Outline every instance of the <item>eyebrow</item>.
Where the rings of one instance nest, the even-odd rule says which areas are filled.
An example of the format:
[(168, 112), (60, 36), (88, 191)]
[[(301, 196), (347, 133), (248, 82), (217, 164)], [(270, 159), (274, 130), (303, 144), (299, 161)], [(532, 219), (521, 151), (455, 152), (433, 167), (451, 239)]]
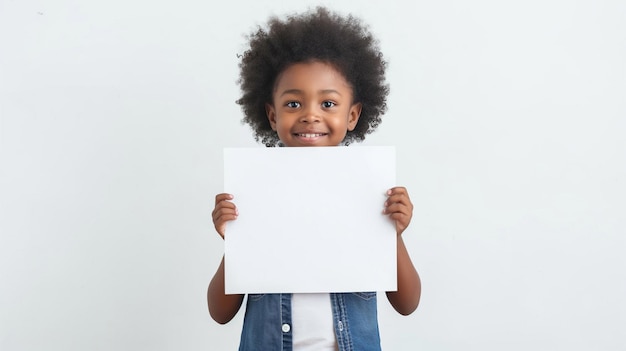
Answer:
[[(280, 98), (281, 97), (287, 94), (292, 94), (301, 95), (305, 93), (301, 90), (297, 89), (289, 89), (284, 91), (280, 94)], [(340, 94), (339, 91), (332, 89), (322, 89), (324, 90), (319, 90), (318, 93), (321, 93), (326, 94), (333, 93), (341, 96), (341, 92)]]

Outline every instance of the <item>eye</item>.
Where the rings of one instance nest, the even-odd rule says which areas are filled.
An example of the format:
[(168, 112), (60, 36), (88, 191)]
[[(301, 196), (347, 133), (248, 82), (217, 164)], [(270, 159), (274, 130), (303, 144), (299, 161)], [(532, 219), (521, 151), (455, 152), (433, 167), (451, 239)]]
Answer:
[(326, 108), (331, 108), (337, 105), (336, 104), (336, 103), (332, 101), (324, 101), (322, 104), (323, 107)]
[(286, 103), (285, 106), (291, 108), (296, 108), (300, 107), (300, 103), (296, 101), (290, 101)]

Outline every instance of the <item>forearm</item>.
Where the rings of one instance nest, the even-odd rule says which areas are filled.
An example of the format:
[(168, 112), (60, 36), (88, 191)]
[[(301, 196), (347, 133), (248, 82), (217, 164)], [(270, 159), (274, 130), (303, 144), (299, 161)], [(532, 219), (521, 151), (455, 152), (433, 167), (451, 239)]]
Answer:
[(219, 267), (211, 281), (207, 293), (207, 299), (209, 311), (212, 318), (217, 322), (221, 324), (224, 324), (230, 321), (237, 313), (243, 301), (244, 295), (240, 294), (229, 295), (225, 295), (224, 273), (224, 260), (223, 257)]
[(418, 274), (411, 260), (401, 235), (397, 238), (397, 291), (386, 293), (389, 301), (396, 311), (403, 315), (410, 315), (418, 306), (421, 294), (421, 282)]

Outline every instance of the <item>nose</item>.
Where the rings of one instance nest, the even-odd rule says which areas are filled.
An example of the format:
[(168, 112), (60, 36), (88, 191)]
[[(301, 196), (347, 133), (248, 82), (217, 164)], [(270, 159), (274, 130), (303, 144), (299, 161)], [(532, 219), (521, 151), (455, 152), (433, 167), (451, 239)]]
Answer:
[(315, 108), (314, 104), (308, 104), (309, 107), (303, 110), (303, 114), (300, 118), (300, 122), (305, 123), (315, 123), (320, 121), (321, 119), (318, 109)]

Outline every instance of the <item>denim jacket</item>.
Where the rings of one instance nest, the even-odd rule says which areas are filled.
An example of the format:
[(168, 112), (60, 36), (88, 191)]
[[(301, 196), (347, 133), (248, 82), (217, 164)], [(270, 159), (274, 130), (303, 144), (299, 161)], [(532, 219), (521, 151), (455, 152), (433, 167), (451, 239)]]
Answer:
[[(291, 304), (291, 294), (249, 294), (248, 298), (241, 337), (239, 351), (292, 351)], [(365, 292), (363, 293), (330, 293), (331, 300), (334, 329), (339, 351), (381, 351), (377, 315), (376, 292)]]

